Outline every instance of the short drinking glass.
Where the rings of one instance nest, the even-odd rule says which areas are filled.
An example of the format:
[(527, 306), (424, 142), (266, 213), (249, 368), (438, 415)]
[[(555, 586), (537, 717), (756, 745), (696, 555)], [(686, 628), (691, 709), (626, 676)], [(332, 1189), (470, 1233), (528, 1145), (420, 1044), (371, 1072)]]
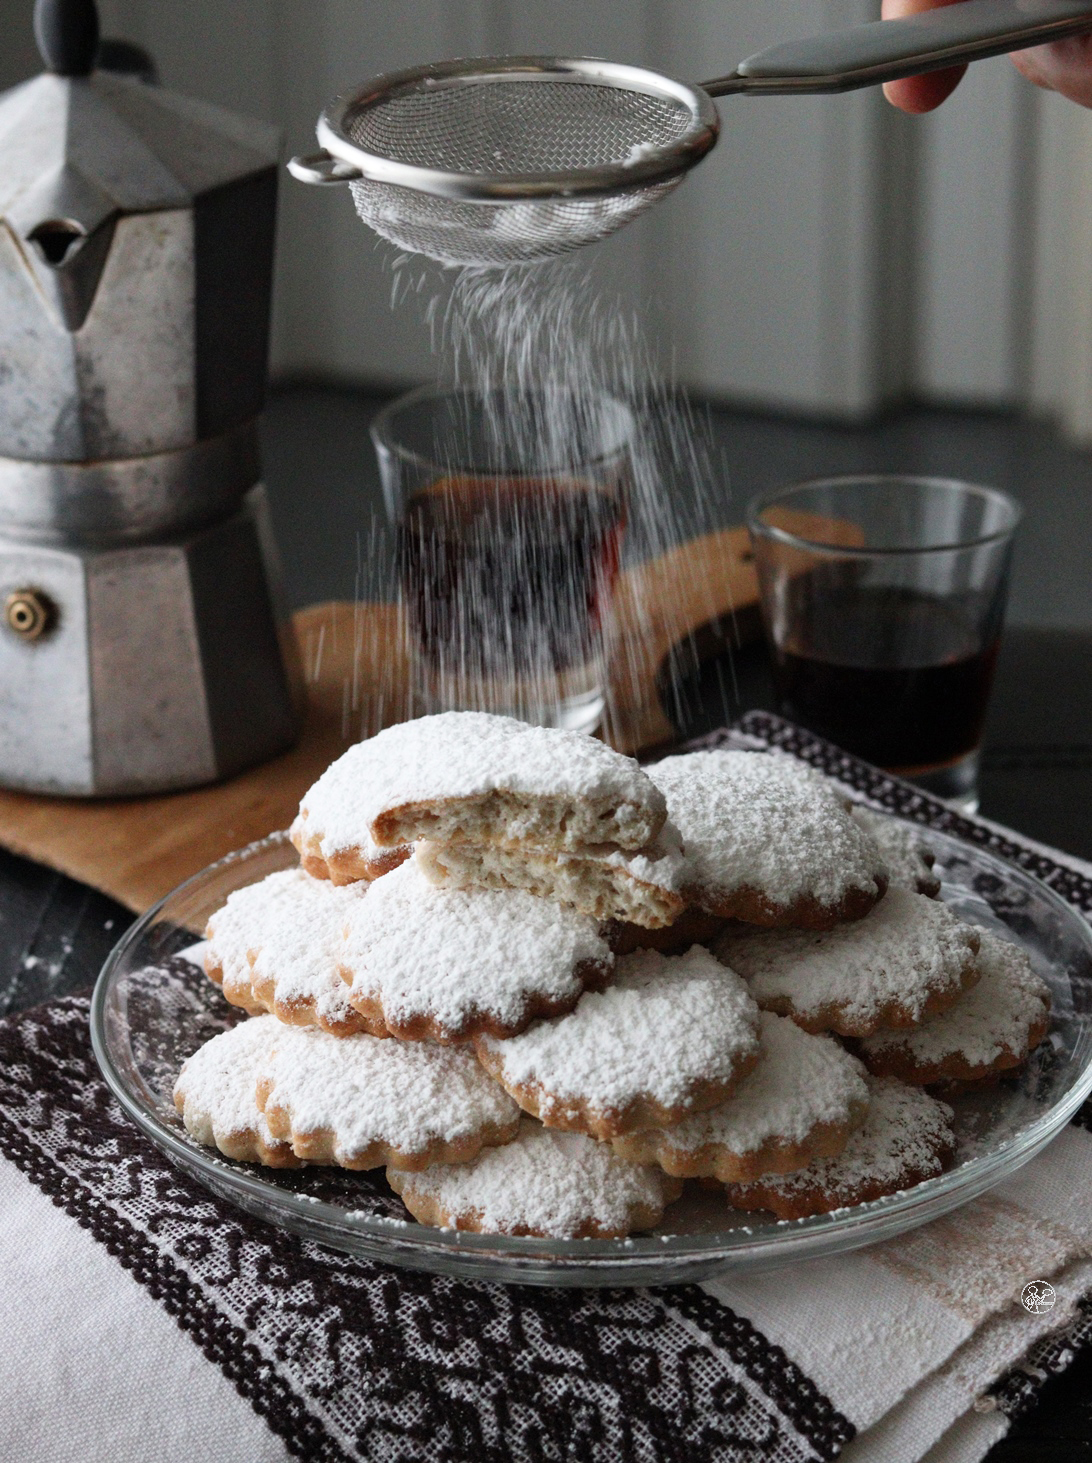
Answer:
[(512, 715), (532, 723), (593, 731), (601, 721), (611, 628), (611, 606), (624, 536), (634, 419), (627, 405), (604, 394), (556, 390), (479, 392), (430, 387), (403, 396), (380, 413), (372, 427), (389, 518), (397, 529), (400, 592), (407, 619), (416, 700), (423, 710), (482, 710)]
[(977, 806), (978, 756), (1004, 616), (1013, 537), (1021, 511), (1011, 498), (994, 489), (943, 479), (890, 476), (818, 480), (768, 494), (752, 503), (748, 516), (779, 706), (783, 714), (855, 754), (971, 811)]

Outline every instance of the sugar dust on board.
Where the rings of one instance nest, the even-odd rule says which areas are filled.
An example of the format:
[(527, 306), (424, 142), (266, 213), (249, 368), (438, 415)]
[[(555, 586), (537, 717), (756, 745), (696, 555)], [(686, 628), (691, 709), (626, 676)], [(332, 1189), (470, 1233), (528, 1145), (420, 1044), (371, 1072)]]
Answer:
[[(794, 586), (797, 603), (792, 637), (773, 650), (774, 678), (783, 713), (858, 756), (887, 769), (917, 775), (952, 765), (980, 745), (999, 642), (999, 626), (982, 633), (980, 607), (972, 594), (963, 601), (892, 588), (850, 590), (840, 595), (827, 589), (822, 600), (806, 574)], [(806, 609), (812, 596), (818, 612), (811, 616)]]
[(485, 710), (567, 700), (600, 683), (606, 624), (618, 574), (626, 517), (622, 496), (567, 476), (505, 478), (451, 475), (438, 479), (409, 503), (400, 532), (400, 568), (403, 598), (425, 674), (434, 688), (458, 686)]

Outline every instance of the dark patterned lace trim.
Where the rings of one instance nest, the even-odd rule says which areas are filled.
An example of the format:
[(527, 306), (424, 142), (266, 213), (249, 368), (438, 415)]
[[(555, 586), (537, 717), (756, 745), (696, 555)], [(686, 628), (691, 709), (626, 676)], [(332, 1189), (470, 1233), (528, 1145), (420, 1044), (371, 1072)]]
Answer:
[(738, 1315), (699, 1288), (691, 1287), (656, 1291), (667, 1306), (672, 1307), (699, 1325), (719, 1347), (732, 1356), (791, 1420), (802, 1435), (808, 1438), (823, 1460), (833, 1460), (856, 1433), (855, 1428), (779, 1347), (769, 1341), (745, 1318)]
[(1002, 1378), (987, 1394), (1008, 1417), (1014, 1420), (1029, 1411), (1036, 1403), (1045, 1384), (1068, 1369), (1079, 1354), (1092, 1346), (1092, 1294), (1079, 1300), (1076, 1314), (1066, 1327), (1053, 1335), (1045, 1337), (1032, 1348), (1021, 1365)]

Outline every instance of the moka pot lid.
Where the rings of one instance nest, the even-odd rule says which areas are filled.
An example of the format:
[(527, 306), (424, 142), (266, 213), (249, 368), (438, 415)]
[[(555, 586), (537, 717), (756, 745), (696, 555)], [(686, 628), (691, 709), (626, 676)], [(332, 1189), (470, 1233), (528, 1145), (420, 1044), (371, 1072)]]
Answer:
[(86, 237), (112, 215), (189, 207), (198, 196), (276, 165), (279, 139), (275, 130), (222, 109), (142, 82), (92, 68), (99, 41), (94, 0), (37, 0), (36, 28), (47, 72), (0, 95), (0, 217), (23, 239), (31, 238), (39, 226), (69, 219)]

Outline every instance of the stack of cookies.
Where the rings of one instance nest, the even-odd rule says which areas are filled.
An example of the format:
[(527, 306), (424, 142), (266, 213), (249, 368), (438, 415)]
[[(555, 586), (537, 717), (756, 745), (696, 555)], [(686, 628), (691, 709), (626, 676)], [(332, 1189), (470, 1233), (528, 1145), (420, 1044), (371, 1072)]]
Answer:
[(1018, 1068), (1047, 1031), (1049, 997), (1019, 947), (963, 923), (940, 901), (931, 858), (900, 825), (846, 804), (826, 778), (780, 755), (722, 750), (671, 757), (647, 769), (589, 737), (476, 713), (449, 713), (395, 726), (350, 750), (307, 792), (291, 833), (301, 864), (234, 893), (207, 926), (206, 969), (229, 1001), (254, 1016), (205, 1044), (181, 1069), (174, 1096), (189, 1133), (233, 1158), (275, 1166), (315, 1163), (385, 1171), (410, 1212), (422, 1223), (526, 1236), (610, 1237), (656, 1226), (689, 1177), (722, 1186), (728, 1204), (791, 1219), (874, 1198), (941, 1173), (955, 1153), (951, 1109), (926, 1088), (987, 1080)]

